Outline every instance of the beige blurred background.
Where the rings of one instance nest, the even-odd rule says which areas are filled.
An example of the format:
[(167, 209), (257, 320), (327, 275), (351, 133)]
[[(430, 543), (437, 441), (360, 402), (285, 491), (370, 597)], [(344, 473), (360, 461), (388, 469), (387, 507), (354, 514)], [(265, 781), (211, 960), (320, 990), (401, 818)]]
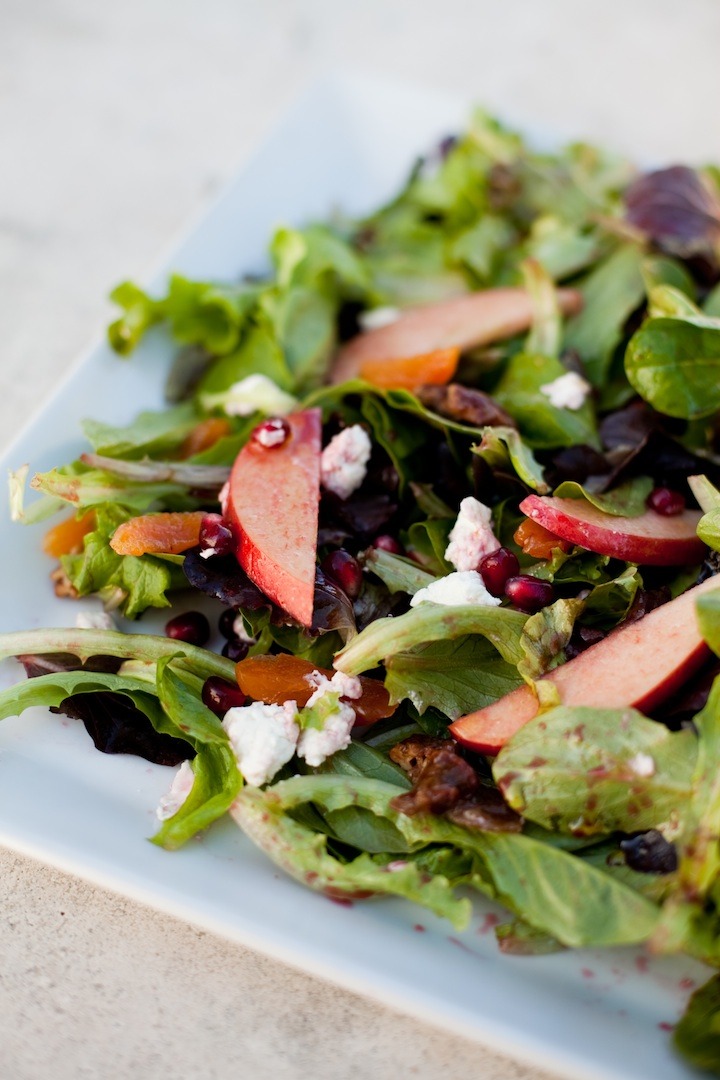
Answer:
[[(108, 316), (105, 296), (116, 280), (144, 274), (182, 226), (236, 171), (282, 112), (316, 76), (343, 68), (404, 78), (455, 92), (527, 127), (604, 140), (647, 161), (720, 159), (720, 129), (716, 119), (720, 88), (720, 5), (714, 0), (442, 0), (302, 0), (197, 0), (124, 0), (122, 5), (86, 0), (0, 0), (0, 442), (5, 445)], [(540, 1080), (541, 1074), (215, 937), (7, 852), (0, 853), (0, 1080), (140, 1077), (346, 1080), (416, 1076), (420, 1080)]]

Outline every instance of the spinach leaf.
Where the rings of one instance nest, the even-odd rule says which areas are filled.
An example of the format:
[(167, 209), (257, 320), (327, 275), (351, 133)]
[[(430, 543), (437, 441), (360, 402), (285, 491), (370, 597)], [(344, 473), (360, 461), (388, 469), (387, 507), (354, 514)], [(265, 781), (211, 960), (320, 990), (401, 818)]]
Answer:
[(628, 380), (637, 392), (658, 411), (667, 415), (691, 420), (709, 416), (720, 408), (720, 319), (701, 317), (649, 318), (630, 340), (625, 355), (625, 369)]
[(494, 393), (496, 399), (518, 424), (522, 436), (533, 449), (551, 449), (586, 444), (599, 449), (599, 441), (593, 406), (589, 398), (577, 411), (554, 406), (541, 388), (567, 373), (567, 369), (557, 358), (520, 353), (511, 357)]
[(605, 384), (613, 352), (621, 341), (624, 327), (629, 317), (642, 303), (645, 293), (642, 271), (642, 250), (635, 244), (624, 242), (595, 266), (581, 284), (584, 303), (582, 310), (567, 325), (564, 344), (568, 348), (576, 350), (582, 359), (589, 379), (598, 388)]
[(524, 816), (546, 828), (579, 835), (601, 834), (615, 831), (636, 832), (658, 827), (688, 811), (697, 752), (696, 736), (687, 731), (672, 733), (663, 725), (650, 720), (635, 711), (559, 707), (543, 712), (519, 730), (497, 757), (492, 772), (508, 803)]

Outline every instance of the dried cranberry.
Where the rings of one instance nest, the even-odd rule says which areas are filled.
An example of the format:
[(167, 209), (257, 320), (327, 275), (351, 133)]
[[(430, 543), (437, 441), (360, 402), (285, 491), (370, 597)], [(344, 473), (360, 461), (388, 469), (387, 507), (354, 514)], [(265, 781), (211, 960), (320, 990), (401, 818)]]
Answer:
[(484, 557), (478, 568), (486, 588), (495, 597), (502, 597), (505, 592), (505, 587), (508, 580), (518, 575), (520, 567), (518, 559), (512, 551), (501, 546), (495, 551)]
[(554, 591), (551, 584), (529, 575), (518, 575), (508, 579), (505, 586), (505, 596), (511, 601), (514, 606), (527, 613), (534, 613), (551, 603), (554, 597)]
[(373, 540), (372, 545), (375, 549), (383, 550), (396, 555), (404, 555), (404, 550), (400, 543), (393, 537), (388, 534), (380, 534)]
[(202, 700), (206, 707), (219, 716), (223, 716), (231, 708), (244, 706), (246, 698), (238, 686), (217, 676), (211, 676), (205, 681), (202, 691)]
[(226, 555), (231, 553), (235, 547), (233, 532), (229, 524), (219, 513), (207, 513), (201, 523), (199, 538), (201, 549), (210, 550), (217, 555)]
[(196, 646), (204, 646), (210, 638), (210, 625), (205, 615), (196, 611), (190, 611), (174, 617), (167, 622), (165, 632), (168, 637)]
[(234, 627), (238, 612), (235, 608), (227, 608), (221, 614), (218, 621), (218, 628), (223, 637), (229, 640), (238, 636)]
[(354, 557), (341, 548), (327, 555), (322, 561), (321, 568), (327, 576), (340, 586), (350, 599), (356, 599), (360, 592), (363, 580), (362, 568)]
[(237, 637), (234, 637), (226, 642), (222, 649), (222, 655), (235, 663), (239, 662), (245, 658), (249, 649), (249, 643)]
[(648, 497), (647, 501), (647, 505), (656, 512), (663, 516), (675, 516), (680, 514), (684, 511), (686, 504), (684, 495), (682, 493), (666, 487), (658, 487), (653, 490)]
[(253, 442), (265, 449), (275, 449), (284, 444), (290, 435), (290, 426), (287, 420), (281, 417), (266, 419), (253, 430), (252, 437)]

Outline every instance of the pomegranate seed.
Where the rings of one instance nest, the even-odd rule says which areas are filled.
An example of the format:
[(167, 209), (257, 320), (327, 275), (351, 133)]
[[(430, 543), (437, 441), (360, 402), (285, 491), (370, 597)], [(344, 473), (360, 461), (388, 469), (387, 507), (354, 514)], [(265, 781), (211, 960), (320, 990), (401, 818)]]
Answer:
[(502, 597), (505, 592), (505, 587), (508, 579), (517, 576), (520, 568), (518, 559), (512, 551), (501, 546), (495, 551), (484, 557), (478, 568), (486, 588), (495, 597)]
[(210, 638), (210, 625), (205, 615), (196, 611), (190, 611), (174, 617), (167, 622), (165, 629), (166, 635), (173, 639), (182, 641), (195, 646), (204, 646)]
[(234, 625), (238, 612), (235, 608), (227, 608), (220, 616), (218, 622), (218, 628), (223, 637), (229, 640), (234, 639), (237, 635), (234, 628)]
[(265, 420), (255, 428), (252, 434), (253, 441), (266, 449), (273, 449), (277, 448), (286, 442), (290, 434), (290, 426), (287, 420), (281, 417), (276, 417)]
[(206, 707), (219, 716), (223, 716), (230, 708), (241, 707), (245, 704), (246, 696), (238, 686), (217, 676), (211, 676), (205, 681), (202, 691), (202, 700)]
[(356, 599), (360, 592), (363, 580), (362, 568), (356, 559), (346, 551), (339, 549), (328, 554), (322, 561), (321, 568), (326, 575), (339, 585), (350, 599)]
[(647, 505), (656, 512), (663, 516), (675, 516), (682, 513), (687, 505), (683, 494), (666, 487), (658, 487), (653, 490), (648, 497), (647, 501)]
[(207, 513), (201, 523), (199, 538), (200, 547), (205, 551), (209, 550), (218, 555), (225, 555), (231, 553), (235, 547), (234, 537), (231, 527), (219, 513)]
[(222, 655), (227, 658), (236, 663), (245, 658), (249, 649), (249, 643), (235, 637), (226, 642), (222, 649)]
[(554, 598), (554, 590), (551, 584), (529, 575), (517, 575), (508, 579), (505, 586), (505, 596), (511, 601), (514, 606), (527, 613), (535, 613), (552, 602)]
[(372, 545), (375, 549), (383, 550), (396, 555), (404, 555), (404, 550), (400, 543), (395, 538), (388, 534), (381, 534), (374, 539)]

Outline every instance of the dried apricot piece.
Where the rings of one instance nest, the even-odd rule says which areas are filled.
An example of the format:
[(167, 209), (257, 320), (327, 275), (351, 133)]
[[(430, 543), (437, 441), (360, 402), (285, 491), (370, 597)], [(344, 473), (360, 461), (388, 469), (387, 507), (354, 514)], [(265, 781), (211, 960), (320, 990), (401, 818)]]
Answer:
[(573, 545), (560, 538), (530, 518), (526, 518), (517, 529), (514, 534), (514, 540), (521, 548), (525, 554), (538, 559), (551, 559), (553, 550), (558, 548), (564, 552), (569, 552)]
[[(305, 678), (317, 670), (328, 678), (332, 677), (334, 671), (318, 667), (309, 661), (287, 654), (248, 657), (236, 664), (236, 676), (239, 687), (250, 698), (270, 704), (281, 704), (287, 700), (294, 700), (301, 706), (305, 705), (314, 689)], [(369, 724), (392, 715), (396, 708), (390, 704), (388, 692), (381, 682), (361, 676), (362, 696), (352, 702), (359, 724)]]
[(91, 509), (79, 517), (74, 515), (59, 522), (46, 531), (43, 541), (43, 551), (51, 557), (58, 558), (65, 555), (78, 553), (82, 550), (84, 537), (95, 528), (95, 513)]
[(411, 390), (420, 385), (441, 385), (447, 383), (455, 374), (460, 353), (459, 348), (446, 348), (410, 357), (385, 360), (368, 360), (363, 363), (360, 370), (361, 377), (374, 385), (384, 389), (406, 389)]
[(143, 515), (130, 519), (118, 526), (110, 541), (110, 545), (117, 554), (138, 556), (148, 553), (179, 554), (198, 545), (201, 524), (205, 514), (201, 511), (193, 512), (165, 512)]
[(180, 457), (185, 460), (210, 448), (220, 439), (229, 435), (232, 429), (228, 420), (220, 417), (209, 417), (200, 421), (189, 433), (184, 440), (180, 448)]

